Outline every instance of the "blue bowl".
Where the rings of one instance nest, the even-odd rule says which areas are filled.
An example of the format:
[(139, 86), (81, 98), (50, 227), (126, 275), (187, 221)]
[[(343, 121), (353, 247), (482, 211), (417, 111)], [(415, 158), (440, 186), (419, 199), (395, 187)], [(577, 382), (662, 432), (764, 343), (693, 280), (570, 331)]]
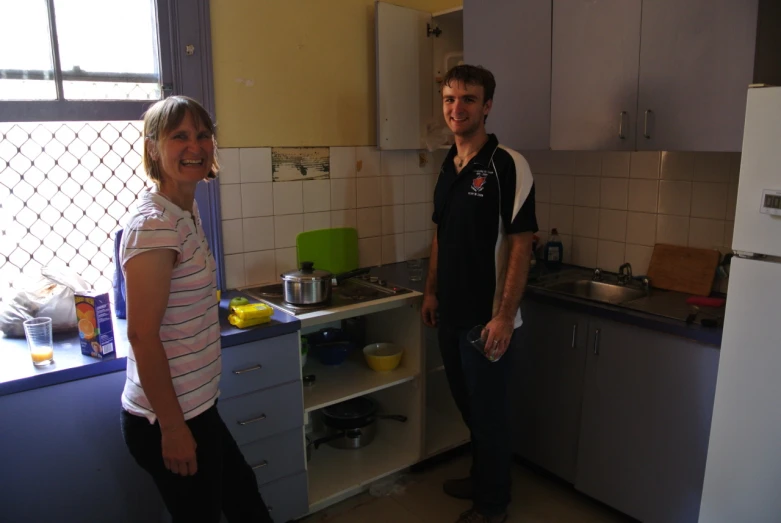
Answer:
[(319, 361), (324, 365), (335, 366), (342, 364), (351, 352), (355, 349), (355, 345), (353, 343), (345, 341), (337, 342), (321, 344), (315, 346), (310, 349), (314, 352)]

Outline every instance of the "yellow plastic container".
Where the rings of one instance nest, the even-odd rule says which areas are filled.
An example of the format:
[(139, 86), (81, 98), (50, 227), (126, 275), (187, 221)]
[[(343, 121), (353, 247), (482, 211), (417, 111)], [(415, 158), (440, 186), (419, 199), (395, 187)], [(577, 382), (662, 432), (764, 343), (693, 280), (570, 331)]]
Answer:
[(273, 308), (268, 305), (261, 303), (242, 305), (233, 307), (231, 311), (236, 317), (244, 321), (262, 319), (269, 319), (273, 314)]
[(234, 314), (230, 314), (228, 317), (229, 322), (233, 325), (238, 328), (248, 328), (270, 322), (271, 318), (270, 316), (265, 317), (261, 318), (251, 319), (243, 319)]
[(391, 371), (397, 368), (401, 361), (403, 353), (402, 348), (390, 343), (375, 343), (366, 346), (363, 350), (364, 356), (368, 366), (372, 369), (379, 372), (387, 371)]

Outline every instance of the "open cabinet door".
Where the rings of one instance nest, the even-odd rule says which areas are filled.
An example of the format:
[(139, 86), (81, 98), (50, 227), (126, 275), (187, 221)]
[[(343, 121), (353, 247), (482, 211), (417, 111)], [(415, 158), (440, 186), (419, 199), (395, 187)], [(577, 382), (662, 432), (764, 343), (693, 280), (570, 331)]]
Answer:
[(432, 115), (431, 87), (433, 66), (433, 45), (428, 33), (428, 27), (432, 22), (432, 14), (376, 1), (375, 23), (376, 43), (377, 105), (378, 111), (377, 131), (378, 147), (385, 150), (408, 149), (419, 149), (425, 147), (426, 124)]

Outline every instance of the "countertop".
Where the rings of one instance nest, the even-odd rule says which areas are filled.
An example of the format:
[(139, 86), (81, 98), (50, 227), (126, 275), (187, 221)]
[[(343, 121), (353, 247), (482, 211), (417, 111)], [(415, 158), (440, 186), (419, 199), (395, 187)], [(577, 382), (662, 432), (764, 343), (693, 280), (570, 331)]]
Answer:
[[(77, 332), (54, 335), (54, 363), (45, 367), (35, 367), (32, 363), (25, 338), (12, 338), (0, 337), (0, 396), (124, 370), (129, 347), (126, 321), (112, 316), (114, 326), (115, 352), (104, 359), (98, 359), (82, 354)], [(279, 336), (300, 330), (300, 323), (296, 318), (275, 309), (270, 323), (248, 329), (237, 329), (227, 321), (229, 300), (233, 297), (243, 295), (235, 291), (228, 291), (222, 294), (219, 313), (221, 328), (221, 344), (223, 349), (250, 342)], [(252, 303), (258, 301), (248, 297)]]
[[(561, 270), (554, 273), (549, 273), (541, 278), (530, 280), (525, 293), (524, 300), (550, 304), (590, 314), (596, 316), (678, 336), (702, 343), (717, 346), (721, 345), (722, 327), (705, 327), (696, 322), (690, 325), (684, 321), (691, 309), (685, 302), (691, 295), (656, 289), (652, 289), (650, 296), (622, 305), (611, 305), (548, 291), (542, 287), (553, 277), (569, 278), (582, 277), (589, 279), (593, 271), (575, 266), (563, 266)], [(415, 282), (409, 280), (408, 267), (406, 263), (397, 263), (373, 268), (371, 274), (399, 285), (423, 292), (428, 268), (428, 259), (422, 260), (423, 280)], [(701, 307), (704, 316), (717, 317), (723, 316), (724, 308), (718, 310)]]

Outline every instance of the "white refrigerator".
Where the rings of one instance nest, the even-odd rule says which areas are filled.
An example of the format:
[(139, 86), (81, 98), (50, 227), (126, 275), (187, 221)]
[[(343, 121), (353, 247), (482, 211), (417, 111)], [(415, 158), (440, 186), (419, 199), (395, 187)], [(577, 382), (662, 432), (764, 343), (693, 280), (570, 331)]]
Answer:
[(749, 88), (733, 241), (736, 256), (732, 259), (716, 390), (699, 523), (781, 523), (781, 87)]

